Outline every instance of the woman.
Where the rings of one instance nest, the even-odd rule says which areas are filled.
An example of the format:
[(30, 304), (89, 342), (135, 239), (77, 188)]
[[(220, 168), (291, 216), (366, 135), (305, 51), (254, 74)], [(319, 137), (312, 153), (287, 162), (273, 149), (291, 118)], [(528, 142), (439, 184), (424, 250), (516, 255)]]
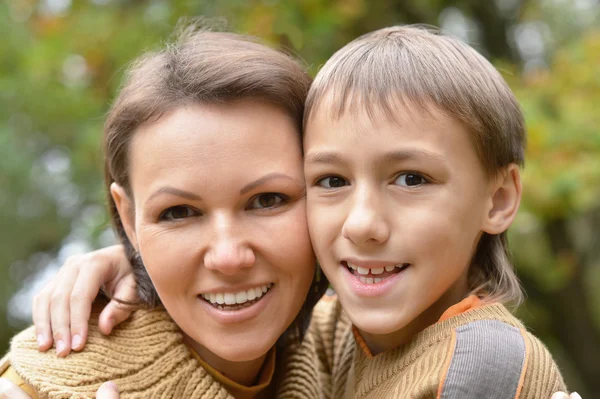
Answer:
[[(306, 226), (300, 133), (304, 99), (311, 80), (291, 58), (242, 36), (226, 33), (188, 31), (179, 42), (157, 53), (146, 54), (134, 63), (119, 95), (109, 113), (105, 126), (105, 172), (112, 222), (134, 267), (140, 300), (152, 309), (160, 302), (165, 310), (137, 311), (132, 320), (113, 332), (109, 339), (101, 337), (97, 326), (91, 327), (86, 351), (60, 362), (53, 355), (38, 353), (32, 329), (15, 336), (9, 356), (11, 369), (37, 393), (51, 397), (92, 396), (101, 383), (113, 379), (121, 389), (122, 397), (228, 397), (245, 398), (299, 395), (310, 398), (321, 395), (310, 341), (301, 342), (313, 307), (327, 285), (325, 279), (314, 279), (316, 266)], [(65, 340), (57, 340), (57, 349), (65, 349)], [(275, 372), (275, 361), (286, 365)]]

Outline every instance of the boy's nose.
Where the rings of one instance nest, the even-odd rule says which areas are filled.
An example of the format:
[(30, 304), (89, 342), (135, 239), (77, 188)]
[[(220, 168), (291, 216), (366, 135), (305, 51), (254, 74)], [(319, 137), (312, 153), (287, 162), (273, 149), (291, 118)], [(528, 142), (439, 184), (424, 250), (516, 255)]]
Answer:
[(376, 244), (384, 243), (388, 240), (390, 233), (390, 227), (383, 217), (382, 206), (375, 200), (364, 194), (356, 199), (348, 215), (342, 228), (342, 236), (357, 245)]
[(249, 244), (241, 232), (241, 226), (230, 223), (222, 223), (216, 227), (214, 237), (209, 247), (204, 256), (204, 266), (208, 269), (218, 271), (227, 275), (232, 275), (238, 272), (242, 269), (252, 267), (256, 260), (254, 252)]

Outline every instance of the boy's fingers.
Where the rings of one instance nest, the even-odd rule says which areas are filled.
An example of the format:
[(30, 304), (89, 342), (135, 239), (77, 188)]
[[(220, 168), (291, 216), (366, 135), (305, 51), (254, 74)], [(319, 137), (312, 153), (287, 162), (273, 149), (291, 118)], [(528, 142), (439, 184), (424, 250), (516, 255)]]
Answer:
[(582, 398), (577, 392), (573, 392), (569, 397), (569, 399), (582, 399)]
[(103, 264), (97, 265), (92, 264), (81, 268), (73, 287), (70, 300), (71, 305), (70, 318), (71, 333), (72, 337), (71, 345), (73, 350), (82, 350), (87, 340), (88, 326), (92, 304), (99, 293), (100, 289), (107, 279), (106, 275), (107, 271), (102, 269)]
[(30, 399), (32, 398), (12, 382), (4, 378), (0, 378), (0, 399)]
[(115, 300), (111, 300), (109, 304), (104, 308), (100, 315), (99, 324), (100, 331), (105, 335), (109, 335), (114, 327), (127, 319), (131, 315), (132, 311), (131, 307), (126, 305), (122, 304)]
[(97, 399), (119, 399), (119, 392), (117, 387), (116, 384), (111, 381), (110, 381), (101, 385), (98, 390), (96, 396)]
[(71, 297), (72, 290), (79, 273), (78, 260), (70, 257), (55, 278), (57, 282), (51, 295), (50, 314), (51, 325), (57, 356), (66, 356), (71, 350), (70, 315)]
[(47, 351), (52, 345), (52, 331), (50, 321), (50, 297), (53, 290), (53, 280), (44, 287), (40, 293), (33, 298), (32, 313), (32, 318), (35, 325), (35, 329), (38, 346), (38, 350), (43, 351)]
[[(127, 319), (133, 311), (132, 307), (113, 299), (110, 302), (101, 313), (99, 323), (100, 331), (108, 336), (114, 327)], [(139, 299), (138, 297), (137, 286), (133, 274), (129, 274), (121, 279), (116, 285), (113, 290), (113, 298), (117, 298), (124, 301), (135, 303)]]

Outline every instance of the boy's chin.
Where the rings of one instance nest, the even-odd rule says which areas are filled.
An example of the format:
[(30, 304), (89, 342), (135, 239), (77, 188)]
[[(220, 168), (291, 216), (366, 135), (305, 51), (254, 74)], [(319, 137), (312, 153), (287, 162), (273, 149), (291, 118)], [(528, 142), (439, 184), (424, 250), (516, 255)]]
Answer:
[[(380, 312), (369, 310), (358, 310), (355, 312), (347, 312), (353, 324), (360, 332), (372, 335), (384, 336), (395, 333), (404, 328), (408, 323), (401, 318), (393, 315), (391, 317), (389, 312)], [(369, 312), (369, 314), (365, 314), (365, 312)]]

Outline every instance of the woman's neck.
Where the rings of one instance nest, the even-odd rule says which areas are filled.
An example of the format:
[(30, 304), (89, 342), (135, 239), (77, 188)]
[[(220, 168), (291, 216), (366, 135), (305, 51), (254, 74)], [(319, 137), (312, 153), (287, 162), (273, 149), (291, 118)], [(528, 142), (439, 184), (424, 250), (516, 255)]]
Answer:
[(233, 381), (241, 385), (250, 387), (255, 384), (267, 355), (267, 353), (258, 358), (253, 360), (238, 362), (231, 361), (223, 359), (185, 335), (183, 341), (198, 354), (202, 360), (223, 375)]

